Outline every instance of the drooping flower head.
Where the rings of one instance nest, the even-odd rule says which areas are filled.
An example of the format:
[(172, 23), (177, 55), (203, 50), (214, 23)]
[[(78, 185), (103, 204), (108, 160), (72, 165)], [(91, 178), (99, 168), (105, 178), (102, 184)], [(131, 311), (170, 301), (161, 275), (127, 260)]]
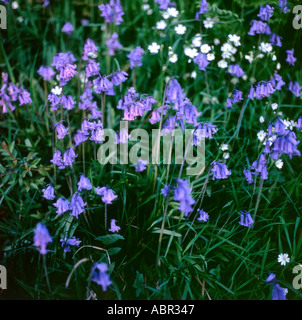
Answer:
[(65, 166), (73, 166), (74, 159), (78, 156), (74, 151), (72, 147), (68, 148), (65, 152), (63, 156), (63, 162)]
[(69, 239), (66, 237), (62, 239), (60, 239), (61, 245), (64, 249), (64, 252), (69, 252), (71, 251), (70, 246), (76, 246), (78, 247), (81, 243), (81, 241), (77, 238), (74, 236), (73, 237)]
[(92, 40), (88, 38), (85, 42), (83, 49), (82, 59), (84, 60), (88, 60), (90, 58), (94, 56), (94, 55), (98, 50), (98, 48)]
[(120, 229), (122, 229), (118, 226), (116, 224), (117, 221), (115, 219), (111, 219), (111, 221), (110, 228), (108, 230), (111, 232), (116, 233), (114, 232), (119, 232)]
[(102, 11), (101, 17), (104, 17), (106, 23), (115, 23), (116, 25), (120, 25), (123, 21), (122, 15), (123, 17), (124, 13), (124, 12), (120, 2), (120, 0), (110, 0), (110, 3), (108, 4), (102, 4), (98, 7), (100, 11)]
[(107, 291), (107, 287), (111, 285), (112, 283), (111, 279), (110, 281), (110, 275), (106, 272), (108, 272), (108, 267), (106, 263), (95, 263), (93, 267), (93, 275), (92, 280), (102, 287), (103, 291)]
[(54, 70), (51, 67), (47, 66), (42, 66), (38, 69), (37, 73), (42, 77), (44, 81), (48, 81), (52, 79), (55, 74)]
[(75, 218), (78, 219), (78, 216), (85, 211), (84, 208), (85, 207), (87, 203), (84, 202), (82, 198), (78, 192), (76, 192), (73, 196), (70, 202), (69, 210), (71, 210), (71, 216), (77, 217)]
[(287, 300), (286, 296), (287, 292), (287, 289), (283, 288), (279, 285), (278, 281), (276, 278), (275, 274), (271, 273), (270, 273), (268, 277), (265, 281), (267, 283), (273, 286), (272, 295), (272, 300)]
[(198, 12), (196, 12), (195, 19), (198, 20), (200, 15), (203, 14), (208, 11), (208, 4), (206, 0), (201, 0), (200, 3), (200, 8)]
[(49, 161), (51, 162), (57, 166), (58, 166), (59, 169), (64, 169), (65, 167), (65, 165), (63, 161), (61, 152), (60, 150), (56, 150), (54, 154), (52, 159)]
[(287, 55), (286, 62), (288, 62), (289, 65), (294, 66), (295, 62), (296, 62), (297, 58), (294, 57), (294, 49), (290, 49), (292, 50), (286, 50)]
[(59, 123), (54, 124), (53, 128), (55, 128), (57, 132), (57, 137), (58, 139), (62, 139), (68, 134), (69, 130), (69, 129), (64, 126), (62, 122), (62, 121), (57, 122)]
[(74, 30), (74, 29), (73, 25), (69, 22), (68, 22), (66, 23), (65, 23), (61, 30), (62, 32), (68, 34), (66, 35), (71, 35)]
[(34, 246), (39, 247), (40, 247), (40, 251), (39, 249), (40, 254), (44, 255), (47, 254), (47, 250), (46, 248), (48, 243), (52, 242), (52, 239), (47, 228), (43, 223), (39, 222), (36, 227), (34, 231)]
[(49, 200), (53, 200), (55, 197), (54, 191), (55, 191), (53, 187), (54, 186), (48, 185), (46, 189), (42, 189), (43, 195), (43, 197)]
[(199, 209), (196, 211), (201, 215), (196, 219), (199, 221), (201, 221), (206, 222), (209, 218), (209, 217), (208, 213), (203, 210)]
[(252, 218), (250, 213), (246, 211), (240, 211), (241, 215), (240, 214), (240, 219), (239, 224), (246, 227), (251, 228), (253, 227), (254, 221)]
[(145, 52), (140, 46), (138, 46), (132, 51), (131, 51), (129, 55), (126, 56), (130, 59), (130, 68), (133, 69), (133, 68), (138, 66), (142, 66), (142, 57)]
[(53, 206), (57, 208), (57, 209), (56, 213), (59, 214), (59, 215), (64, 213), (68, 211), (69, 209), (70, 203), (67, 199), (59, 198), (54, 204), (53, 202)]
[(231, 75), (239, 78), (243, 76), (244, 74), (244, 72), (241, 67), (237, 64), (233, 64), (229, 66), (228, 71)]
[(107, 204), (112, 204), (112, 201), (116, 199), (118, 197), (114, 192), (113, 190), (106, 186), (104, 187), (97, 187), (95, 190), (95, 191), (98, 195), (102, 196), (102, 201)]
[(197, 65), (201, 71), (206, 71), (206, 68), (209, 64), (209, 62), (206, 55), (204, 53), (200, 52), (193, 60), (193, 62), (197, 64)]
[(81, 191), (83, 189), (87, 190), (91, 190), (92, 188), (92, 186), (90, 181), (83, 173), (80, 177), (80, 179), (78, 183), (78, 191)]
[(212, 166), (211, 170), (213, 173), (213, 180), (218, 179), (227, 179), (228, 176), (231, 175), (231, 170), (228, 169), (226, 164), (222, 162), (214, 161), (212, 164)]
[(117, 33), (113, 33), (110, 39), (106, 41), (106, 44), (108, 48), (108, 54), (112, 56), (116, 55), (115, 54), (115, 51), (117, 51), (123, 48), (123, 46), (119, 43), (118, 39), (118, 35)]
[(260, 19), (264, 21), (268, 21), (273, 15), (274, 7), (272, 7), (268, 4), (265, 5), (260, 7), (260, 10), (258, 15), (257, 15)]
[(174, 194), (174, 200), (180, 202), (179, 210), (184, 212), (185, 217), (187, 217), (193, 210), (192, 206), (195, 204), (195, 200), (192, 198), (191, 194), (192, 188), (189, 188), (188, 181), (189, 180), (185, 180), (177, 179), (176, 182), (177, 182), (177, 186), (175, 187)]

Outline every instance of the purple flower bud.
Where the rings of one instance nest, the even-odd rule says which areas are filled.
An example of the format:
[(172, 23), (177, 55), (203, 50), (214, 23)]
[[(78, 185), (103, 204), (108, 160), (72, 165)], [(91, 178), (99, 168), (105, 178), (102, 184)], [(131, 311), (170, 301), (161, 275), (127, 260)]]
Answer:
[(116, 225), (116, 221), (115, 219), (111, 219), (111, 222), (110, 229), (108, 229), (109, 231), (115, 233), (115, 232), (119, 232), (120, 228), (121, 229), (120, 227)]
[(55, 191), (53, 187), (50, 185), (48, 185), (46, 189), (42, 189), (43, 195), (43, 197), (49, 200), (53, 200), (55, 197), (54, 191)]
[(106, 23), (110, 23), (114, 22), (116, 25), (120, 25), (123, 20), (122, 16), (124, 15), (124, 12), (120, 2), (120, 0), (110, 0), (110, 4), (103, 4), (98, 7), (102, 12), (101, 17), (104, 17)]
[(270, 43), (273, 45), (280, 47), (282, 47), (281, 37), (275, 33), (272, 33), (270, 39)]
[(146, 170), (147, 167), (145, 166), (148, 162), (148, 161), (140, 159), (139, 158), (138, 164), (139, 165), (135, 166), (135, 171), (138, 172), (144, 172), (142, 171)]
[(252, 176), (254, 173), (248, 170), (244, 169), (243, 172), (246, 180), (248, 184), (250, 184), (254, 181), (253, 180)]
[(52, 110), (57, 110), (59, 104), (61, 100), (61, 98), (56, 95), (57, 94), (51, 93), (48, 96), (48, 100), (51, 104)]
[(46, 248), (48, 243), (52, 242), (52, 240), (51, 236), (50, 236), (47, 228), (43, 223), (39, 222), (36, 227), (34, 231), (34, 244), (32, 244), (36, 247), (40, 247), (40, 251), (39, 249), (40, 254), (44, 255), (47, 254), (47, 250)]
[(161, 192), (164, 197), (167, 197), (170, 192), (171, 188), (167, 185), (165, 185), (164, 188), (161, 189)]
[(233, 95), (232, 103), (236, 103), (242, 101), (243, 99), (242, 94), (244, 94), (240, 91), (235, 89)]
[(175, 106), (177, 110), (183, 101), (184, 97), (184, 94), (182, 89), (180, 85), (177, 80), (173, 78), (174, 79), (171, 79), (166, 90), (166, 103), (173, 103)]
[(292, 50), (286, 50), (287, 55), (286, 62), (288, 62), (289, 65), (294, 66), (294, 62), (295, 63), (297, 59), (293, 56), (294, 52), (294, 49), (290, 49)]
[(67, 35), (71, 35), (74, 30), (74, 29), (73, 25), (69, 22), (67, 22), (67, 24), (66, 22), (61, 30), (63, 32), (67, 34)]
[(159, 4), (159, 9), (163, 10), (167, 10), (170, 4), (170, 0), (154, 0), (156, 1), (154, 2)]
[(112, 82), (109, 81), (107, 77), (108, 76), (100, 76), (92, 81), (95, 87), (94, 91), (99, 94), (101, 94), (101, 92), (105, 92), (108, 95), (115, 95)]
[(290, 81), (288, 86), (288, 90), (292, 92), (296, 97), (300, 97), (301, 93), (302, 92), (300, 92), (302, 88), (297, 81), (294, 82)]
[(232, 104), (232, 100), (228, 97), (226, 100), (226, 106), (229, 110), (229, 108), (233, 108)]
[(199, 221), (201, 221), (206, 222), (209, 218), (209, 217), (208, 213), (203, 210), (198, 209), (197, 212), (201, 215), (196, 219)]
[(76, 147), (80, 144), (88, 139), (88, 134), (83, 133), (81, 130), (77, 130), (76, 134), (74, 135), (74, 139), (75, 147)]

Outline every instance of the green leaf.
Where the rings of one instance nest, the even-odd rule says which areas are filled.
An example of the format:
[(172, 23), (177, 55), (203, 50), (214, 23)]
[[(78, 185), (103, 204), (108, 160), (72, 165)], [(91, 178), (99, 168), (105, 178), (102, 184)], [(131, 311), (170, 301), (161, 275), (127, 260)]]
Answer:
[(97, 240), (101, 241), (104, 245), (109, 245), (114, 243), (118, 241), (119, 240), (124, 240), (124, 237), (118, 234), (109, 234), (111, 235), (100, 236), (95, 238), (95, 240)]

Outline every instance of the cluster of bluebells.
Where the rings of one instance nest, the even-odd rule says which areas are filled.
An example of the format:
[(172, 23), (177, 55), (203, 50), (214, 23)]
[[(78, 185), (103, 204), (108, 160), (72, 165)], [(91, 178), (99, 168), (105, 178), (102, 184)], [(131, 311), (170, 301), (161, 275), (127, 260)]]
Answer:
[[(114, 88), (127, 80), (128, 75), (125, 71), (117, 70), (107, 75), (101, 73), (100, 64), (97, 60), (98, 48), (91, 39), (87, 39), (84, 45), (81, 59), (84, 63), (84, 73), (78, 74), (75, 56), (69, 52), (56, 54), (50, 67), (42, 65), (37, 71), (44, 81), (51, 81), (55, 77), (59, 83), (48, 96), (52, 111), (56, 111), (61, 107), (68, 112), (77, 107), (81, 110), (90, 112), (89, 117), (84, 117), (79, 128), (73, 135), (74, 146), (68, 147), (62, 156), (61, 150), (56, 150), (50, 161), (60, 169), (73, 166), (77, 155), (75, 148), (88, 140), (101, 144), (104, 140), (103, 115), (99, 109), (93, 94), (115, 96)], [(153, 125), (164, 120), (162, 134), (166, 135), (178, 127), (185, 131), (186, 126), (194, 127), (194, 132), (192, 144), (196, 146), (205, 138), (212, 139), (218, 130), (217, 126), (209, 122), (200, 122), (198, 118), (201, 114), (186, 96), (179, 82), (173, 77), (168, 80), (165, 90), (163, 105), (153, 108), (158, 102), (151, 96), (140, 95), (133, 87), (129, 88), (124, 96), (120, 98), (116, 107), (124, 113), (121, 120), (134, 121), (143, 116), (145, 112), (150, 112), (149, 122)], [(267, 167), (269, 159), (279, 161), (284, 153), (290, 157), (301, 155), (297, 147), (299, 143), (295, 133), (284, 120), (278, 118), (268, 126), (260, 156), (243, 172), (247, 182), (252, 184), (254, 175), (260, 175), (263, 180), (269, 179)], [(119, 196), (108, 186), (94, 188), (91, 181), (82, 173), (77, 184), (77, 191), (68, 199), (61, 197), (56, 199), (54, 186), (48, 185), (42, 191), (44, 199), (52, 200), (58, 216), (67, 212), (78, 220), (87, 205), (82, 194), (92, 190), (105, 205), (112, 204)], [(272, 46), (282, 47), (281, 36), (271, 32), (268, 22), (274, 14), (274, 8), (267, 4), (261, 7), (258, 16), (259, 20), (253, 20), (248, 35), (253, 36), (261, 34), (269, 36), (271, 46), (261, 42), (260, 48), (264, 52), (271, 52)], [(172, 195), (174, 200), (179, 203), (178, 209), (187, 217), (193, 212), (195, 203), (188, 180), (177, 178), (173, 187), (165, 185), (161, 192), (164, 197)], [(245, 72), (235, 60), (234, 56), (240, 43), (240, 36), (229, 34), (228, 41), (221, 46), (222, 59), (217, 64), (236, 79), (247, 77)], [(7, 74), (2, 74), (3, 84), (0, 93), (0, 105), (5, 113), (15, 108), (13, 102), (18, 100), (21, 105), (31, 103), (30, 95), (27, 91), (8, 82)], [(191, 58), (200, 71), (204, 71), (215, 57), (209, 45), (201, 43), (201, 36), (199, 35), (193, 39), (193, 45), (185, 50), (185, 54)], [(260, 100), (270, 97), (275, 91), (279, 91), (286, 84), (276, 71), (270, 80), (251, 84), (247, 98)], [(99, 9), (106, 23), (121, 25), (124, 13), (120, 0), (110, 0), (109, 4), (100, 4)], [(107, 263), (95, 263), (92, 269), (92, 280), (102, 287), (104, 292), (111, 284)], [(34, 246), (39, 247), (41, 254), (45, 255), (47, 251), (46, 247), (52, 240), (45, 225), (39, 223), (34, 232)], [(63, 93), (63, 87), (78, 75), (84, 84), (84, 89), (77, 104), (73, 97)], [(232, 172), (224, 161), (212, 161), (209, 173), (212, 173), (212, 180), (228, 179)], [(142, 58), (145, 52), (141, 46), (137, 46), (127, 55), (130, 69), (143, 66)], [(286, 292), (275, 279), (275, 275), (271, 274), (266, 281), (273, 286), (273, 300), (286, 300)], [(155, 0), (161, 10), (166, 10), (164, 19), (178, 16), (175, 4), (167, 0)], [(107, 41), (108, 55), (113, 56), (124, 46), (118, 41), (119, 34), (114, 32)], [(244, 101), (243, 91), (235, 88), (226, 102), (227, 108), (233, 108), (233, 104)], [(62, 120), (54, 123), (53, 127), (59, 140), (72, 133)], [(60, 240), (65, 252), (71, 252), (70, 246), (80, 246), (81, 242), (77, 237), (69, 238), (65, 237)], [(250, 213), (246, 211), (240, 211), (240, 225), (249, 228), (253, 227), (254, 221)], [(209, 5), (206, 0), (202, 0), (194, 19), (199, 20), (204, 19), (204, 14), (209, 11)], [(290, 81), (287, 89), (300, 98), (301, 87), (297, 81)], [(287, 55), (286, 62), (293, 67), (297, 59), (294, 55), (294, 49), (285, 51)], [(207, 222), (210, 216), (205, 210), (197, 209), (198, 221)], [(135, 166), (135, 172), (142, 172), (146, 170), (147, 161), (140, 159)], [(116, 219), (111, 219), (109, 232), (115, 233), (121, 231)], [(130, 136), (121, 131), (116, 137), (116, 143), (125, 143)], [(71, 36), (74, 28), (70, 23), (66, 23), (61, 31)], [(185, 34), (186, 27), (180, 24), (175, 27), (176, 34)], [(160, 47), (156, 42), (147, 48), (152, 53), (157, 53)], [(279, 6), (283, 12), (287, 12), (287, 1), (280, 1)], [(170, 62), (177, 61), (177, 57), (170, 48)], [(295, 126), (302, 131), (302, 116)], [(156, 29), (164, 29), (167, 23), (160, 23)], [(195, 48), (200, 47), (200, 52)]]
[(2, 73), (2, 85), (0, 89), (0, 102), (1, 112), (4, 113), (9, 113), (10, 111), (14, 111), (16, 106), (16, 103), (19, 103), (20, 106), (25, 105), (33, 103), (32, 102), (30, 95), (31, 94), (20, 85), (16, 85), (11, 82), (9, 82), (8, 74), (6, 73)]
[[(83, 174), (81, 174), (77, 185), (79, 189), (72, 196), (70, 201), (61, 197), (56, 200), (52, 205), (57, 209), (56, 212), (59, 216), (69, 211), (71, 216), (74, 216), (77, 220), (84, 211), (87, 204), (83, 199), (80, 193), (84, 190), (91, 191), (93, 187), (90, 180)], [(104, 187), (96, 187), (94, 190), (97, 195), (101, 196), (101, 200), (107, 205), (112, 203), (117, 197), (113, 190), (106, 186)], [(53, 186), (49, 185), (44, 189), (42, 189), (43, 197), (48, 200), (55, 200), (55, 190)], [(108, 230), (112, 232), (116, 232), (120, 229), (115, 224), (116, 220), (112, 219), (111, 224), (111, 228)]]
[(104, 18), (106, 23), (114, 23), (115, 25), (119, 25), (123, 22), (123, 18), (124, 12), (120, 2), (120, 0), (110, 0), (109, 4), (102, 4), (98, 7), (101, 12), (101, 17), (103, 17)]

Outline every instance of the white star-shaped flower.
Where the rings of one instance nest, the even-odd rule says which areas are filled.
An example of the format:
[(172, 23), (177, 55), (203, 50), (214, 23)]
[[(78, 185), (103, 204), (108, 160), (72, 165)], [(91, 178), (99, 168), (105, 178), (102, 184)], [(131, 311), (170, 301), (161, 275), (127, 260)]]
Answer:
[(279, 254), (278, 258), (278, 262), (285, 266), (286, 264), (286, 263), (290, 262), (290, 258), (289, 258), (287, 253), (283, 254), (281, 254), (283, 253)]

